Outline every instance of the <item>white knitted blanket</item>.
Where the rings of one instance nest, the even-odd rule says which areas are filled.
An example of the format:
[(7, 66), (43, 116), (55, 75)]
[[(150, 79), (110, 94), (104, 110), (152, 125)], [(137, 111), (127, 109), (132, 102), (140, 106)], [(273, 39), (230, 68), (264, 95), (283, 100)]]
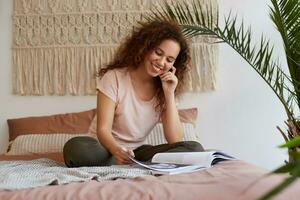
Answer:
[(98, 181), (109, 180), (113, 180), (119, 178), (131, 178), (150, 174), (150, 171), (142, 169), (125, 166), (90, 167), (68, 168), (62, 164), (49, 159), (41, 158), (43, 159), (39, 159), (27, 161), (0, 161), (0, 189), (5, 189), (9, 190), (18, 189), (31, 188), (40, 186), (66, 184), (66, 183), (83, 181), (94, 180)]

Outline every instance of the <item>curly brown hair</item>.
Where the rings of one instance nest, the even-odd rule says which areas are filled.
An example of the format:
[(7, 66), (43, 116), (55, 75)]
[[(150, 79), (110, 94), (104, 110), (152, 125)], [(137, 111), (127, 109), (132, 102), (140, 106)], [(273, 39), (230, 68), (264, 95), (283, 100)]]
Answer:
[[(144, 23), (140, 22), (138, 27), (134, 27), (132, 34), (126, 38), (126, 39), (119, 47), (115, 55), (113, 60), (103, 68), (99, 69), (97, 73), (97, 76), (101, 77), (108, 71), (113, 69), (126, 67), (136, 69), (143, 61), (146, 55), (154, 49), (159, 46), (162, 41), (168, 39), (176, 41), (180, 46), (180, 51), (173, 65), (176, 69), (175, 75), (177, 76), (178, 80), (178, 84), (175, 91), (175, 97), (179, 96), (183, 92), (186, 80), (186, 74), (189, 69), (188, 65), (190, 61), (190, 52), (189, 45), (186, 39), (182, 33), (180, 26), (176, 22), (172, 21), (166, 21), (157, 20), (153, 21)], [(157, 90), (156, 94), (157, 102), (156, 108), (162, 111), (165, 103), (164, 95), (161, 81), (159, 77), (154, 77)]]

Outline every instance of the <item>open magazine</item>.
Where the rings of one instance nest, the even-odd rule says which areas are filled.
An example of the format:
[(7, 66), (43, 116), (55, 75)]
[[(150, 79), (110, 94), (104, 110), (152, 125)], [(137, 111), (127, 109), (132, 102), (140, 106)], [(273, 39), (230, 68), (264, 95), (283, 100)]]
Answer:
[(175, 174), (191, 172), (197, 171), (209, 168), (221, 161), (230, 160), (236, 159), (235, 158), (222, 152), (218, 151), (209, 151), (205, 152), (170, 152), (158, 153), (154, 155), (150, 162), (144, 162), (136, 160), (133, 156), (128, 155), (131, 160), (137, 165), (145, 168), (150, 169), (153, 174)]

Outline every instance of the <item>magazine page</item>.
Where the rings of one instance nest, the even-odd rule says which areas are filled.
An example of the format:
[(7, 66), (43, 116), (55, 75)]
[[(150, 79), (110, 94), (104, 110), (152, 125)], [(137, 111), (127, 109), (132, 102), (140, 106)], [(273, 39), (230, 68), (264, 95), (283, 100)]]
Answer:
[(155, 154), (151, 161), (154, 163), (169, 163), (176, 164), (195, 165), (200, 165), (204, 167), (210, 167), (215, 164), (216, 164), (221, 161), (234, 159), (233, 157), (219, 151), (210, 151), (206, 152), (169, 152), (159, 153)]
[(221, 157), (229, 159), (231, 158), (232, 159), (236, 159), (234, 157), (227, 154), (223, 152), (219, 151), (214, 151), (213, 154), (213, 156), (217, 157)]
[(159, 153), (155, 154), (151, 161), (154, 163), (169, 163), (176, 164), (195, 165), (200, 165), (204, 167), (210, 167), (211, 165), (211, 163), (214, 157), (211, 155), (215, 152), (167, 152), (163, 153)]
[(128, 156), (134, 163), (138, 164), (138, 165), (151, 170), (156, 171), (163, 172), (161, 173), (154, 173), (157, 174), (174, 174), (186, 172), (190, 172), (202, 169), (205, 169), (205, 167), (197, 165), (189, 165), (170, 163), (158, 163), (144, 162), (136, 160), (135, 158), (129, 155)]
[(187, 173), (194, 172), (207, 169), (208, 168), (202, 167), (204, 166), (193, 165), (189, 165), (189, 166), (182, 168), (184, 167), (182, 167), (172, 170), (164, 171), (166, 170), (160, 171), (162, 170), (151, 170), (151, 174), (156, 175), (161, 175), (165, 174), (172, 175), (176, 174)]
[(224, 153), (224, 152), (217, 151), (212, 154), (211, 165), (214, 165), (222, 161), (227, 160), (234, 160), (235, 158), (229, 155)]

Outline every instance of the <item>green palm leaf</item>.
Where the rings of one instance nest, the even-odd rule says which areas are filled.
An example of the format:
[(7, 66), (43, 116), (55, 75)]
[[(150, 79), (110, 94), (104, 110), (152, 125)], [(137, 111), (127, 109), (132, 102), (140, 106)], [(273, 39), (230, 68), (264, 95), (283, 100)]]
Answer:
[[(174, 2), (172, 5), (165, 3), (162, 7), (158, 8), (152, 12), (146, 17), (148, 20), (159, 19), (167, 19), (176, 20), (181, 25), (183, 33), (188, 37), (194, 37), (200, 35), (208, 35), (216, 39), (216, 42), (228, 43), (237, 53), (239, 53), (270, 87), (274, 92), (281, 102), (285, 109), (289, 119), (295, 121), (295, 118), (293, 114), (293, 109), (300, 99), (294, 97), (297, 92), (295, 89), (289, 89), (289, 86), (294, 84), (294, 78), (286, 75), (280, 67), (278, 61), (275, 62), (272, 55), (273, 53), (273, 48), (267, 39), (262, 35), (259, 46), (254, 46), (251, 39), (252, 37), (250, 28), (246, 28), (243, 23), (241, 25), (237, 25), (237, 17), (232, 17), (230, 13), (225, 19), (223, 28), (219, 26), (217, 17), (213, 15), (212, 6), (203, 6), (201, 0), (195, 0), (190, 4), (183, 2)], [(300, 63), (297, 59), (293, 58), (298, 63)], [(294, 27), (291, 23), (290, 27)]]
[(286, 179), (281, 183), (269, 192), (258, 199), (261, 200), (266, 200), (270, 199), (274, 196), (279, 193), (285, 188), (288, 186), (298, 178), (295, 176), (291, 176)]
[(287, 62), (290, 74), (293, 81), (294, 89), (296, 91), (296, 95), (298, 104), (298, 108), (300, 108), (300, 66), (300, 8), (300, 4), (299, 0), (271, 0), (272, 4), (270, 16), (277, 28), (282, 37), (285, 49)]
[[(232, 47), (260, 76), (264, 80), (277, 96), (284, 107), (286, 111), (288, 118), (299, 131), (300, 125), (296, 119), (295, 113), (299, 114), (300, 108), (300, 4), (299, 0), (270, 0), (272, 4), (270, 7), (270, 17), (281, 35), (285, 50), (289, 74), (286, 74), (281, 68), (279, 62), (274, 60), (273, 55), (273, 47), (267, 39), (262, 35), (259, 45), (253, 45), (251, 32), (251, 28), (246, 28), (243, 23), (237, 25), (237, 18), (229, 14), (224, 20), (224, 24), (221, 28), (218, 23), (218, 16), (213, 15), (212, 7), (203, 5), (201, 0), (195, 0), (190, 4), (183, 2), (174, 1), (172, 5), (166, 3), (162, 6), (153, 11), (147, 16), (148, 20), (159, 19), (164, 19), (175, 20), (181, 25), (183, 33), (188, 37), (194, 37), (200, 35), (208, 35), (215, 39), (214, 43), (225, 43)], [(295, 161), (293, 164), (287, 164), (273, 172), (280, 173), (285, 173), (290, 172), (290, 176), (284, 181), (260, 199), (269, 199), (291, 184), (300, 174), (300, 153), (290, 154)], [(281, 147), (297, 147), (300, 140), (296, 139)], [(298, 135), (288, 131), (288, 137), (283, 134), (286, 140), (292, 139)]]

